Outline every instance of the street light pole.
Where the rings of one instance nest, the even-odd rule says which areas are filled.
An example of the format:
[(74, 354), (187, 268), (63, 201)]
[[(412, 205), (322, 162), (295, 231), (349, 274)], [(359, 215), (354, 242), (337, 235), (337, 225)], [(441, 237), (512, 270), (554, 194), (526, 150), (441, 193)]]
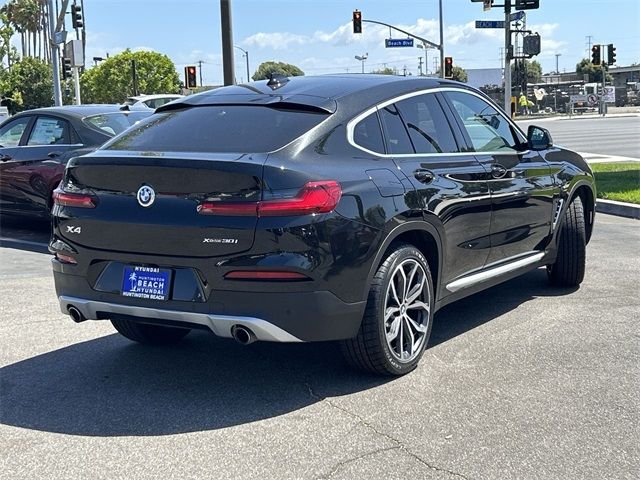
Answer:
[(355, 56), (355, 59), (361, 61), (362, 65), (362, 72), (364, 75), (365, 71), (365, 62), (368, 57), (368, 53), (364, 53), (366, 54), (360, 56), (358, 55)]
[(560, 52), (555, 54), (556, 60), (556, 74), (560, 75), (559, 74), (559, 56), (561, 56)]
[(238, 46), (233, 46), (236, 48), (242, 51), (245, 57), (246, 61), (246, 66), (247, 82), (251, 81), (250, 80), (250, 76), (249, 59), (249, 52), (246, 50)]

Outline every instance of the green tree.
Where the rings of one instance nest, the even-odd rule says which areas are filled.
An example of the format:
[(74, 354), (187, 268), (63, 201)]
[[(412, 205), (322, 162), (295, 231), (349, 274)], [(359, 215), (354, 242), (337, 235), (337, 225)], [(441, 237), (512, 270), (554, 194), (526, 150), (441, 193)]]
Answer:
[(139, 93), (147, 94), (170, 93), (179, 93), (181, 84), (180, 79), (173, 63), (166, 55), (155, 52), (143, 51), (133, 52), (128, 49), (121, 53), (113, 56), (96, 66), (85, 71), (81, 78), (81, 95), (84, 103), (122, 103), (129, 96), (134, 94), (132, 71), (132, 62), (135, 59)]
[(283, 75), (288, 77), (293, 76), (301, 76), (305, 74), (301, 69), (294, 65), (282, 62), (270, 61), (262, 62), (252, 77), (253, 80), (261, 80), (269, 78), (270, 74), (274, 73)]
[(397, 73), (395, 70), (389, 67), (384, 67), (384, 68), (376, 70), (374, 70), (370, 73), (377, 74), (392, 75), (396, 75)]
[(467, 82), (468, 78), (467, 72), (462, 68), (458, 66), (453, 66), (452, 72), (453, 78), (453, 80), (465, 83)]
[(11, 100), (7, 102), (12, 113), (28, 109), (51, 106), (53, 105), (53, 92), (52, 69), (50, 65), (38, 59), (30, 57), (24, 57), (13, 65), (11, 71), (5, 71), (3, 75), (4, 80), (0, 81), (0, 85), (4, 85), (4, 91), (0, 92), (2, 96)]
[[(452, 71), (452, 78), (450, 79), (457, 81), (465, 83), (468, 81), (468, 75), (466, 71), (462, 68), (457, 66), (453, 66)], [(436, 77), (440, 77), (440, 70), (439, 67), (436, 71)]]
[[(584, 58), (576, 66), (576, 73), (580, 76), (587, 74), (589, 77), (589, 82), (602, 82), (602, 69), (600, 65), (595, 65), (590, 61), (592, 60)], [(612, 81), (612, 76), (607, 73), (606, 76), (606, 81)], [(605, 72), (608, 72), (608, 67), (609, 66), (605, 65)]]
[[(542, 68), (540, 63), (534, 60), (535, 61), (524, 60), (524, 67), (526, 70), (527, 79), (527, 83), (540, 83), (542, 76)], [(512, 79), (519, 78), (516, 74), (516, 64), (511, 64)], [(517, 64), (522, 65), (522, 61), (519, 60)]]

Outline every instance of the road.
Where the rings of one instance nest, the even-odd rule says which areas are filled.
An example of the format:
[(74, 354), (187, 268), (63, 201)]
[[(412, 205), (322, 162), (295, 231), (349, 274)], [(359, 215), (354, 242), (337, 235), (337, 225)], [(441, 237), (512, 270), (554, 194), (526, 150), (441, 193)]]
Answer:
[(599, 154), (590, 156), (590, 160), (604, 160), (597, 155), (606, 156), (620, 156), (640, 159), (640, 116), (581, 117), (577, 116), (570, 119), (565, 117), (519, 121), (518, 123), (525, 131), (529, 124), (535, 124), (548, 129), (552, 135), (554, 143), (582, 153)]
[(169, 348), (141, 347), (117, 335), (107, 321), (75, 324), (58, 311), (47, 254), (0, 247), (0, 291), (0, 477), (14, 480), (64, 478), (120, 479), (174, 478), (303, 479), (404, 478), (437, 479), (572, 478), (615, 479), (636, 478), (640, 467), (640, 344), (638, 335), (640, 222), (599, 215), (589, 251), (586, 280), (577, 292), (550, 288), (541, 269), (445, 308), (436, 315), (430, 346), (416, 372), (395, 380), (354, 373), (345, 367), (334, 344), (284, 345), (256, 344), (246, 347), (199, 332), (190, 334), (182, 345)]

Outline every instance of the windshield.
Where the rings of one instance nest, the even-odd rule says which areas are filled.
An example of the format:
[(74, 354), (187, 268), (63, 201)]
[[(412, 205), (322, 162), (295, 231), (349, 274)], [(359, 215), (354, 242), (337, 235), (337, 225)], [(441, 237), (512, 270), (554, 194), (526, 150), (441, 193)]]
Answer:
[(103, 148), (111, 150), (239, 153), (264, 153), (276, 150), (302, 135), (328, 117), (326, 113), (274, 108), (259, 106), (231, 105), (229, 106), (208, 106), (194, 107), (159, 113), (148, 119), (129, 131), (106, 144)]
[(117, 112), (95, 115), (84, 118), (84, 122), (94, 127), (98, 128), (109, 135), (114, 136), (124, 131), (135, 124), (151, 115), (154, 112), (150, 111), (151, 112)]

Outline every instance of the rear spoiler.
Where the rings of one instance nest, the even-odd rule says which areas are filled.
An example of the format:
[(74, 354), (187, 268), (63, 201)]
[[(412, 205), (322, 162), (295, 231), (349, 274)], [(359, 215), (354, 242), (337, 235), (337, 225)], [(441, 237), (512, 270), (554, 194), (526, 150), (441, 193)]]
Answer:
[(312, 95), (296, 94), (289, 95), (277, 94), (268, 94), (258, 91), (254, 93), (226, 93), (221, 89), (217, 95), (211, 92), (188, 96), (182, 99), (161, 106), (156, 109), (156, 113), (198, 106), (214, 106), (237, 105), (250, 106), (255, 105), (281, 109), (300, 110), (331, 114), (336, 112), (337, 104), (335, 100)]

